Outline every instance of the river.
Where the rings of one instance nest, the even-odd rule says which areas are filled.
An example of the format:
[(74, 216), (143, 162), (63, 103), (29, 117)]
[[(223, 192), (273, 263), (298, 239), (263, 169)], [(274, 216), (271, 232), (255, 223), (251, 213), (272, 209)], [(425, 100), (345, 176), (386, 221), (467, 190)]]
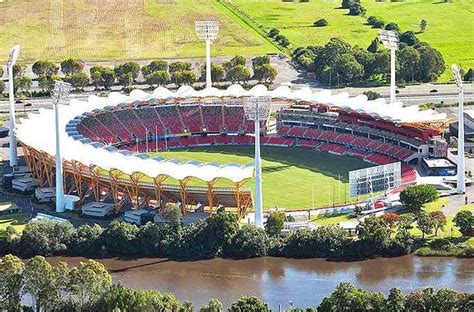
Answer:
[[(346, 262), (335, 262), (318, 259), (261, 258), (245, 260), (232, 260), (218, 259), (188, 262), (179, 262), (156, 258), (149, 258), (133, 260), (114, 259), (100, 259), (110, 272), (115, 282), (119, 282), (128, 287), (172, 292), (182, 301), (189, 300), (198, 308), (212, 298), (218, 298), (226, 307), (242, 295), (255, 295), (265, 300), (276, 311), (280, 303), (285, 309), (291, 300), (295, 307), (316, 307), (325, 296), (329, 295), (340, 282), (347, 281), (361, 288), (371, 291), (380, 291), (387, 294), (390, 288), (397, 287), (407, 292), (431, 286), (436, 288), (445, 287), (463, 291), (474, 292), (474, 260), (466, 259), (431, 257), (419, 257), (411, 255), (396, 258), (379, 258), (362, 261)], [(76, 265), (82, 258), (56, 258), (50, 259), (53, 264), (60, 260)]]

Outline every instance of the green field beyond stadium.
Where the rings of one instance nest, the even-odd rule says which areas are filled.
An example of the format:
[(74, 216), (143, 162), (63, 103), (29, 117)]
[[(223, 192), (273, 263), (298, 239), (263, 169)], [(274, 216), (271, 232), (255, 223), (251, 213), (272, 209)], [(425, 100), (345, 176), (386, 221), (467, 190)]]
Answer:
[[(314, 204), (316, 208), (348, 201), (348, 171), (368, 167), (367, 163), (350, 157), (338, 156), (298, 148), (262, 147), (261, 151), (263, 162), (263, 186), (264, 206), (266, 210), (275, 206), (287, 209), (307, 209), (313, 207), (313, 191), (314, 193)], [(245, 164), (252, 163), (254, 148), (250, 146), (214, 146), (212, 147), (198, 147), (190, 149), (155, 153), (151, 153), (151, 156), (159, 156), (187, 161), (192, 160), (202, 162), (235, 163)], [(231, 186), (229, 182), (222, 181), (216, 186)], [(202, 181), (191, 181), (191, 185), (204, 185)], [(249, 182), (245, 185), (251, 188), (253, 183)]]

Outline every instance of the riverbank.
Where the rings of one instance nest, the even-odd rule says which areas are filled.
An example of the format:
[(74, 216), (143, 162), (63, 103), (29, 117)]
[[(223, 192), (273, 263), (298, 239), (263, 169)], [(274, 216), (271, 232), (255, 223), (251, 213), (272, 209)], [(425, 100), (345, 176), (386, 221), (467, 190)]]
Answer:
[[(471, 291), (474, 280), (474, 263), (468, 259), (428, 257), (419, 257), (409, 255), (395, 258), (379, 258), (348, 262), (336, 261), (329, 261), (321, 259), (294, 259), (267, 257), (243, 260), (230, 260), (218, 258), (207, 260), (179, 262), (161, 258), (142, 258), (138, 259), (106, 258), (97, 260), (105, 265), (111, 274), (114, 282), (119, 282), (128, 287), (139, 289), (155, 289), (161, 291), (174, 293), (182, 301), (188, 300), (199, 306), (206, 304), (211, 298), (219, 298), (226, 307), (243, 295), (251, 295), (261, 297), (273, 310), (278, 310), (278, 303), (287, 308), (290, 300), (298, 307), (316, 306), (324, 297), (329, 295), (341, 281), (347, 281), (367, 291), (380, 291), (387, 294), (392, 286), (407, 292), (431, 286), (437, 288), (445, 287), (461, 291)], [(61, 261), (65, 261), (71, 266), (76, 266), (84, 257), (52, 257), (47, 260), (54, 265)]]

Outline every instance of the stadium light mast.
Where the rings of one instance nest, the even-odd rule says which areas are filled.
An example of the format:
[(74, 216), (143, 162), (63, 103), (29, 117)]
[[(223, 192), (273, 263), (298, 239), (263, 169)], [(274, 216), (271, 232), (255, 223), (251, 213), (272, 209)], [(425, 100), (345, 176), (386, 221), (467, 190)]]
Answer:
[(55, 117), (55, 124), (56, 146), (56, 212), (65, 212), (64, 199), (63, 172), (62, 163), (62, 159), (60, 145), (59, 111), (59, 105), (64, 105), (68, 104), (70, 89), (71, 91), (71, 84), (60, 81), (56, 81), (54, 87), (52, 98), (54, 107)]
[(254, 199), (255, 221), (255, 226), (262, 228), (263, 226), (263, 209), (262, 186), (262, 174), (260, 150), (260, 121), (266, 120), (269, 116), (271, 101), (271, 97), (250, 97), (244, 101), (244, 109), (246, 117), (249, 120), (254, 121), (255, 129), (255, 155), (254, 159), (255, 173), (255, 194)]
[(15, 114), (16, 116), (15, 110), (14, 87), (14, 80), (13, 69), (15, 65), (19, 55), (21, 49), (20, 45), (17, 45), (12, 48), (7, 64), (7, 66), (9, 85), (9, 141), (10, 167), (14, 167), (17, 166), (17, 141), (14, 132), (16, 125)]
[(455, 82), (459, 89), (459, 94), (458, 117), (458, 155), (457, 178), (457, 194), (464, 194), (466, 190), (465, 187), (465, 166), (464, 133), (464, 91), (462, 77), (459, 69), (457, 65), (453, 64), (452, 67), (452, 71)]
[(396, 51), (398, 47), (399, 40), (398, 35), (395, 31), (387, 30), (382, 30), (379, 36), (384, 46), (390, 50), (390, 64), (391, 62), (390, 69), (390, 102), (391, 104), (395, 103), (396, 99), (396, 59)]
[(206, 88), (212, 88), (211, 65), (211, 44), (217, 37), (220, 25), (218, 21), (195, 21), (195, 30), (200, 40), (205, 40), (206, 46)]

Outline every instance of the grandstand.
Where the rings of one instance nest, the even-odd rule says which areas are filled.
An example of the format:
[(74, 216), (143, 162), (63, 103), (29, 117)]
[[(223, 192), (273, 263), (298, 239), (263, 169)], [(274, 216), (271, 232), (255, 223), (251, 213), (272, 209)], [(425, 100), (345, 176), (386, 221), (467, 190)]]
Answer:
[[(180, 203), (184, 213), (202, 205), (211, 210), (220, 205), (236, 210), (242, 216), (252, 205), (251, 190), (242, 186), (253, 176), (253, 167), (244, 165), (185, 162), (149, 157), (148, 152), (199, 146), (222, 145), (253, 145), (253, 123), (246, 121), (242, 103), (249, 96), (272, 96), (274, 102), (289, 104), (277, 114), (277, 132), (269, 135), (266, 131), (266, 121), (262, 122), (261, 144), (266, 145), (288, 147), (297, 146), (333, 154), (353, 156), (374, 164), (382, 164), (398, 161), (403, 161), (403, 184), (416, 182), (416, 172), (409, 164), (429, 156), (431, 141), (439, 136), (439, 131), (427, 125), (428, 121), (445, 119), (444, 115), (411, 107), (405, 108), (397, 104), (387, 104), (379, 100), (367, 102), (366, 96), (351, 98), (344, 94), (334, 96), (326, 92), (313, 93), (308, 90), (292, 91), (285, 86), (269, 92), (264, 86), (256, 86), (248, 92), (236, 84), (225, 90), (212, 89), (197, 91), (189, 87), (182, 87), (175, 93), (160, 87), (151, 94), (136, 90), (129, 96), (112, 93), (105, 99), (92, 96), (87, 102), (72, 100), (71, 105), (59, 108), (63, 119), (64, 165), (66, 192), (77, 194), (83, 201), (91, 196), (96, 203), (105, 200), (113, 201), (118, 212), (125, 203), (137, 209), (149, 206), (163, 207), (168, 203)], [(31, 115), (18, 126), (17, 135), (23, 146), (26, 161), (43, 186), (53, 186), (54, 152), (52, 111), (43, 109), (39, 114)], [(204, 186), (189, 186), (190, 178), (202, 180)], [(231, 187), (217, 187), (217, 181), (229, 180)], [(290, 103), (301, 104), (292, 109)]]

